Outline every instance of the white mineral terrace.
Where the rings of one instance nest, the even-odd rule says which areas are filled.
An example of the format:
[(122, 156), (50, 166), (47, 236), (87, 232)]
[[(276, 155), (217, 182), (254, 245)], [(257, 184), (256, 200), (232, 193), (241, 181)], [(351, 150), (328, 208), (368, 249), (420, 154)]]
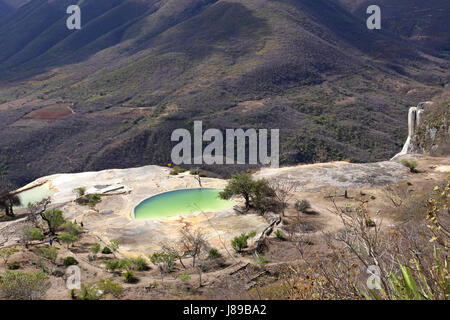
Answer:
[[(122, 254), (131, 256), (150, 253), (160, 249), (161, 244), (177, 241), (179, 237), (179, 230), (186, 225), (201, 229), (207, 236), (207, 240), (216, 248), (223, 248), (223, 244), (229, 245), (231, 239), (240, 233), (255, 231), (259, 234), (268, 224), (266, 219), (255, 214), (240, 215), (235, 213), (233, 209), (217, 212), (196, 213), (156, 220), (134, 220), (132, 212), (135, 206), (145, 199), (165, 191), (199, 187), (198, 182), (188, 172), (173, 176), (169, 174), (171, 169), (152, 165), (138, 168), (106, 170), (97, 172), (88, 172), (72, 174), (57, 174), (41, 178), (26, 186), (21, 190), (47, 183), (54, 192), (52, 199), (53, 204), (61, 207), (66, 218), (83, 223), (85, 228), (105, 241), (116, 239), (120, 241)], [(299, 191), (312, 191), (321, 188), (355, 188), (379, 186), (394, 183), (407, 177), (407, 169), (399, 163), (386, 161), (377, 163), (357, 164), (338, 162), (290, 167), (275, 169), (263, 169), (254, 176), (259, 178), (295, 180), (300, 182)], [(76, 197), (73, 190), (83, 186), (90, 192), (103, 192), (102, 202), (96, 206), (96, 210), (77, 204), (73, 201)], [(228, 181), (212, 178), (202, 178), (202, 187), (223, 189)]]

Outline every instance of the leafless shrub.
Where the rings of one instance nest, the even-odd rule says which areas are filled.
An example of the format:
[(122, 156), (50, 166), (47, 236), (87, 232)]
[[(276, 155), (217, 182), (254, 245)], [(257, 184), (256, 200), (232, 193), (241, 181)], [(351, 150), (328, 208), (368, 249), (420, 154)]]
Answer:
[(180, 243), (185, 252), (185, 255), (192, 257), (192, 267), (196, 267), (198, 273), (199, 279), (199, 287), (203, 286), (202, 285), (202, 275), (203, 271), (207, 269), (207, 263), (206, 259), (207, 255), (207, 250), (209, 247), (204, 235), (200, 230), (191, 230), (189, 226), (187, 226), (180, 230), (181, 236)]
[(181, 238), (180, 243), (185, 252), (185, 254), (192, 257), (192, 266), (195, 267), (196, 262), (196, 258), (198, 258), (204, 249), (208, 247), (207, 241), (206, 241), (203, 233), (199, 230), (192, 231), (189, 227), (185, 227), (180, 230)]
[(399, 186), (388, 186), (384, 188), (384, 196), (392, 206), (394, 210), (396, 218), (403, 221), (407, 221), (416, 218), (423, 218), (424, 214), (426, 210), (426, 202), (429, 196), (430, 195), (416, 195), (413, 190), (407, 185), (401, 185)]
[(51, 202), (50, 198), (46, 198), (42, 200), (42, 201), (34, 203), (28, 205), (28, 209), (27, 220), (28, 221), (37, 227), (39, 227), (41, 222), (43, 218), (42, 218), (44, 214), (47, 210), (51, 203)]
[(298, 181), (282, 180), (274, 180), (269, 183), (270, 187), (274, 190), (275, 198), (278, 203), (279, 209), (282, 216), (284, 216), (285, 209), (288, 207), (289, 200), (293, 197), (293, 193), (297, 188), (299, 184)]
[(176, 256), (183, 268), (186, 269), (186, 267), (184, 263), (183, 262), (183, 258), (185, 257), (185, 253), (184, 246), (180, 246), (179, 244), (173, 244), (172, 242), (170, 243), (161, 243), (161, 247), (163, 252)]
[[(448, 196), (450, 188), (448, 184), (445, 188), (435, 188), (435, 196), (430, 198), (427, 203), (428, 227), (424, 220), (419, 224), (413, 221), (394, 228), (382, 228), (382, 221), (378, 215), (372, 220), (367, 209), (368, 202), (360, 199), (356, 208), (351, 212), (337, 206), (333, 200), (334, 211), (340, 218), (343, 226), (342, 230), (334, 234), (328, 233), (324, 234), (324, 239), (330, 252), (324, 257), (317, 254), (310, 254), (302, 241), (298, 241), (298, 249), (302, 257), (303, 263), (292, 267), (291, 276), (285, 282), (289, 289), (287, 292), (291, 298), (338, 299), (365, 299), (371, 296), (384, 299), (445, 299), (448, 292), (448, 219)], [(372, 291), (367, 285), (369, 267), (379, 267), (380, 288)], [(375, 223), (368, 225), (369, 219)]]
[(401, 205), (411, 197), (411, 190), (406, 186), (387, 186), (383, 188), (383, 192), (384, 196), (388, 201), (390, 203), (396, 208), (400, 207)]

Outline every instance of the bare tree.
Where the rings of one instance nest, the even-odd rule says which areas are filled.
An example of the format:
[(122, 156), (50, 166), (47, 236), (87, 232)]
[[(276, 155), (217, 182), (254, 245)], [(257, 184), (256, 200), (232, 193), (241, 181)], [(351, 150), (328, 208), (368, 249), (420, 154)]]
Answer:
[(270, 186), (275, 192), (275, 198), (279, 205), (279, 209), (282, 216), (284, 216), (285, 210), (288, 206), (289, 200), (293, 197), (294, 193), (297, 188), (299, 183), (297, 181), (283, 180), (274, 180), (270, 182)]
[(202, 252), (202, 250), (207, 248), (208, 246), (203, 233), (199, 230), (192, 231), (188, 225), (180, 230), (181, 236), (181, 244), (184, 250), (185, 250), (185, 254), (191, 256), (193, 260), (192, 262), (192, 266), (195, 267), (196, 259)]
[(50, 205), (52, 203), (51, 202), (50, 198), (45, 198), (39, 202), (33, 203), (28, 205), (28, 211), (27, 220), (36, 226), (38, 226), (38, 220), (39, 216), (42, 220), (45, 220), (45, 213)]
[(186, 268), (186, 267), (182, 259), (183, 259), (185, 255), (184, 244), (182, 246), (178, 246), (178, 245), (166, 242), (160, 244), (163, 251), (169, 254), (171, 254), (177, 257), (180, 263), (185, 270)]
[(387, 186), (383, 188), (383, 192), (386, 199), (396, 208), (400, 207), (409, 197), (410, 199), (410, 192), (407, 187), (397, 186)]
[(202, 185), (200, 172), (198, 167), (197, 167), (195, 168), (191, 172), (195, 173), (194, 174), (194, 179), (197, 180), (197, 181), (199, 185), (201, 189), (202, 187)]
[(371, 218), (368, 211), (368, 200), (360, 199), (359, 204), (354, 211), (345, 210), (344, 208), (339, 208), (333, 200), (333, 202), (336, 212), (339, 216), (344, 227), (342, 231), (338, 233), (335, 239), (344, 244), (349, 250), (360, 262), (367, 270), (373, 264), (382, 270), (380, 279), (382, 283), (383, 288), (388, 295), (390, 294), (390, 288), (388, 284), (390, 275), (392, 274), (394, 262), (384, 258), (389, 250), (390, 251), (392, 243), (385, 238), (381, 236), (381, 232), (382, 220), (380, 219), (375, 223)]
[[(445, 299), (448, 291), (448, 269), (444, 266), (448, 266), (448, 221), (444, 220), (448, 212), (448, 196), (450, 189), (449, 185), (435, 188), (435, 197), (428, 199), (427, 226), (424, 218), (421, 223), (412, 220), (397, 227), (382, 227), (382, 222), (378, 211), (374, 218), (370, 217), (366, 201), (358, 198), (359, 205), (352, 211), (339, 208), (333, 200), (334, 211), (340, 218), (344, 228), (335, 233), (325, 233), (324, 239), (330, 251), (325, 257), (309, 252), (304, 244), (299, 240), (298, 247), (304, 263), (293, 270), (295, 281), (287, 281), (290, 295), (302, 297), (306, 292), (297, 289), (301, 287), (300, 282), (307, 280), (308, 288), (314, 287), (314, 298), (327, 299), (363, 299), (373, 297), (379, 299)], [(373, 270), (377, 270), (376, 278), (380, 287), (374, 290), (369, 287), (367, 275), (373, 275)]]

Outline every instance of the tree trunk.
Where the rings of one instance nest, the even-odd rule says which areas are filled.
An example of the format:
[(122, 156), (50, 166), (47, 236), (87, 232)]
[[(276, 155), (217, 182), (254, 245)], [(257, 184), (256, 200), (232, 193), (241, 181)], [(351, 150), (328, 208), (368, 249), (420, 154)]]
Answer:
[(183, 262), (181, 257), (179, 255), (179, 260), (181, 265), (182, 265), (185, 270), (186, 268)]
[(5, 208), (5, 214), (10, 217), (14, 217), (15, 216), (12, 210), (10, 205), (8, 204), (6, 204), (4, 208)]
[(199, 278), (199, 288), (203, 287), (202, 286), (202, 271), (200, 266), (198, 266)]
[(244, 194), (245, 202), (246, 209), (249, 209), (250, 207), (249, 195), (246, 194), (245, 196)]
[(14, 205), (10, 204), (9, 209), (11, 216), (14, 217), (15, 215), (13, 211), (13, 206)]
[(51, 224), (49, 220), (46, 218), (45, 217), (44, 213), (43, 211), (40, 215), (43, 221), (44, 220), (47, 224), (48, 228), (51, 235), (55, 235), (55, 231), (54, 231), (52, 227), (51, 229)]

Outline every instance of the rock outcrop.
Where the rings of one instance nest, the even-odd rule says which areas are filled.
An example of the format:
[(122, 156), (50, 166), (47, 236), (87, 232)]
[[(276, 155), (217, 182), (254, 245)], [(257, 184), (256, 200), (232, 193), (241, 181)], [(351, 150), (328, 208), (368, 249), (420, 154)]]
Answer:
[(423, 122), (425, 113), (425, 110), (428, 106), (433, 104), (433, 102), (428, 101), (419, 103), (416, 107), (410, 107), (408, 114), (408, 137), (400, 153), (396, 154), (391, 160), (393, 160), (402, 155), (413, 153), (423, 153), (417, 147), (414, 143), (418, 129)]

